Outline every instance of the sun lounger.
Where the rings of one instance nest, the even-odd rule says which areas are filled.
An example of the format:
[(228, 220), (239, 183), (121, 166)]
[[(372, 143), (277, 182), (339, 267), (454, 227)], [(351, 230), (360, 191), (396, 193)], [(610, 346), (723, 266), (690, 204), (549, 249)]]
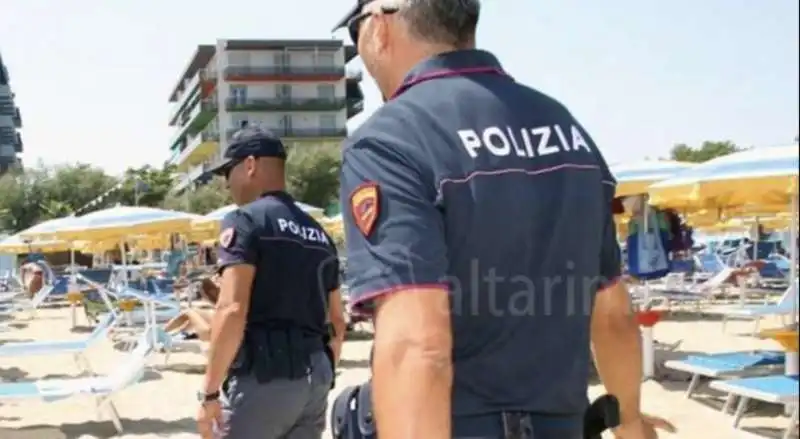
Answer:
[(791, 438), (794, 429), (798, 422), (798, 399), (800, 395), (797, 376), (773, 375), (774, 376), (756, 377), (711, 382), (710, 388), (729, 394), (723, 410), (725, 413), (729, 412), (736, 399), (740, 398), (734, 414), (733, 428), (738, 428), (741, 420), (746, 411), (748, 402), (753, 399), (770, 403), (781, 404), (791, 408), (790, 422), (783, 435), (783, 439)]
[(664, 366), (671, 369), (690, 373), (692, 378), (685, 394), (689, 399), (700, 385), (704, 379), (713, 378), (732, 377), (750, 375), (767, 374), (773, 372), (775, 367), (784, 366), (785, 353), (777, 351), (753, 351), (751, 352), (731, 352), (703, 355), (691, 355), (682, 360), (672, 360), (665, 362)]
[(701, 283), (690, 284), (687, 288), (675, 288), (668, 284), (654, 284), (649, 286), (648, 305), (652, 305), (655, 302), (692, 302), (697, 303), (706, 300), (712, 299), (717, 292), (723, 288), (726, 281), (730, 278), (733, 273), (733, 268), (726, 267), (715, 274), (709, 279)]
[[(791, 315), (797, 312), (797, 308), (793, 302), (793, 288), (790, 286), (775, 304), (746, 307), (740, 307), (725, 309), (721, 311), (723, 317), (722, 322), (722, 329), (724, 332), (728, 320), (733, 319), (749, 319), (755, 321), (753, 332), (754, 337), (758, 332), (761, 319), (768, 316), (784, 316)], [(798, 281), (795, 281), (796, 286)]]
[(149, 303), (158, 307), (173, 309), (180, 309), (181, 305), (179, 301), (175, 299), (175, 296), (168, 294), (157, 295), (148, 293), (143, 291), (131, 288), (127, 288), (120, 291), (120, 297), (125, 298), (125, 297), (134, 298), (142, 302)]
[(0, 358), (5, 357), (17, 357), (73, 354), (78, 367), (82, 370), (89, 371), (91, 370), (85, 354), (88, 349), (99, 341), (106, 337), (118, 322), (118, 316), (115, 314), (110, 314), (101, 321), (87, 338), (80, 340), (33, 341), (27, 342), (11, 342), (0, 345)]
[(136, 348), (128, 354), (124, 362), (120, 364), (118, 368), (109, 375), (86, 378), (60, 379), (48, 379), (28, 382), (8, 383), (0, 383), (0, 400), (40, 399), (46, 402), (52, 402), (67, 399), (78, 396), (90, 396), (96, 398), (98, 408), (107, 408), (110, 419), (119, 434), (123, 433), (123, 429), (119, 415), (111, 399), (113, 395), (141, 380), (144, 375), (148, 355), (154, 350), (155, 346), (151, 341), (150, 333), (146, 333), (141, 336)]

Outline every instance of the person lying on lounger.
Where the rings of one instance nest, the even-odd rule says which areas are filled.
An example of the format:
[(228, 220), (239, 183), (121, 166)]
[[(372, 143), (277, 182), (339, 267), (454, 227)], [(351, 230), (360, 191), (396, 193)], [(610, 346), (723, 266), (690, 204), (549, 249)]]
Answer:
[[(189, 307), (167, 323), (164, 328), (167, 333), (172, 334), (181, 333), (186, 335), (185, 339), (198, 339), (202, 341), (208, 341), (210, 338), (211, 320), (213, 316), (213, 310), (205, 309), (200, 309), (196, 307)], [(205, 278), (200, 281), (200, 296), (203, 301), (213, 305), (217, 303), (219, 292), (219, 288), (215, 279), (209, 278)]]

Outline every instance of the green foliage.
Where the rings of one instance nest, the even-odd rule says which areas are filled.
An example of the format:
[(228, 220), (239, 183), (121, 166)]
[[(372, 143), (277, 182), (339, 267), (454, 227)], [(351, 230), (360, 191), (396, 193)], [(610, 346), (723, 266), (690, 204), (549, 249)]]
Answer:
[(166, 166), (162, 168), (156, 168), (149, 165), (138, 168), (130, 168), (125, 171), (123, 179), (124, 181), (123, 186), (116, 197), (116, 201), (122, 205), (139, 206), (149, 206), (153, 207), (160, 206), (169, 192), (174, 183), (176, 172), (174, 166)]
[(45, 169), (28, 169), (25, 173), (16, 170), (12, 170), (0, 177), (0, 221), (0, 230), (9, 231), (17, 231), (22, 230), (50, 217), (43, 206), (52, 207), (47, 191), (48, 176)]
[[(0, 231), (15, 233), (45, 220), (62, 217), (75, 213), (82, 214), (119, 204), (158, 207), (204, 214), (233, 202), (223, 180), (216, 179), (191, 191), (176, 195), (170, 193), (176, 174), (174, 167), (167, 166), (162, 168), (147, 166), (129, 169), (120, 177), (110, 176), (101, 169), (88, 164), (79, 163), (52, 167), (38, 166), (21, 171), (13, 170), (0, 177)], [(287, 183), (289, 192), (297, 199), (315, 206), (328, 206), (337, 201), (341, 163), (340, 153), (337, 148), (303, 147), (292, 150), (287, 165)], [(87, 204), (105, 194), (101, 201), (87, 209)], [(121, 188), (112, 191), (121, 183)]]
[(678, 144), (674, 146), (670, 152), (671, 159), (684, 162), (701, 163), (709, 160), (743, 150), (731, 141), (705, 141), (698, 147), (692, 147), (685, 144)]
[(200, 186), (192, 191), (187, 191), (181, 194), (170, 194), (165, 197), (163, 204), (164, 208), (200, 214), (206, 214), (216, 209), (227, 205), (233, 202), (222, 178), (216, 178), (207, 184)]
[(341, 167), (341, 153), (339, 148), (318, 146), (294, 147), (290, 152), (287, 162), (287, 190), (296, 199), (311, 205), (324, 207), (328, 206), (338, 198), (339, 186), (339, 179)]

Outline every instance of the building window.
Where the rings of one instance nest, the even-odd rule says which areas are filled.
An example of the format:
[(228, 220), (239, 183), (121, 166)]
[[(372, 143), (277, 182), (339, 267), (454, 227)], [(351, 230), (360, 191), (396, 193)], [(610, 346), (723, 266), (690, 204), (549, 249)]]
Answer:
[(292, 88), (290, 84), (277, 84), (275, 87), (276, 97), (280, 99), (287, 99), (291, 98), (292, 92)]
[(335, 59), (334, 54), (330, 53), (317, 53), (317, 66), (326, 67), (335, 67)]
[(237, 85), (231, 85), (229, 90), (230, 96), (229, 96), (231, 100), (238, 104), (245, 104), (247, 97), (247, 86)]
[(229, 51), (228, 54), (228, 63), (232, 66), (241, 67), (245, 67), (249, 66), (250, 62), (250, 53), (246, 51)]
[(319, 84), (317, 87), (318, 92), (318, 96), (320, 99), (331, 100), (335, 99), (335, 86), (332, 84)]
[(328, 131), (329, 130), (335, 130), (337, 127), (337, 119), (336, 115), (328, 114), (320, 114), (319, 117), (319, 125), (320, 129)]
[(286, 67), (290, 65), (290, 57), (288, 53), (284, 52), (279, 52), (274, 54), (274, 63), (276, 67)]
[(240, 114), (236, 114), (231, 118), (232, 124), (231, 129), (232, 129), (236, 130), (245, 126), (249, 124), (249, 120), (248, 116)]

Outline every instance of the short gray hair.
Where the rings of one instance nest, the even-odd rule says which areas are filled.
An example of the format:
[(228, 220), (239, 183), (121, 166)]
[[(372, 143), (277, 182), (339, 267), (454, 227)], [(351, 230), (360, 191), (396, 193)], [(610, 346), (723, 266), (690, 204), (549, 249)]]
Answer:
[(474, 40), (480, 9), (480, 0), (404, 0), (404, 5), (398, 13), (407, 21), (410, 30), (415, 36), (429, 42), (459, 46), (470, 42)]

